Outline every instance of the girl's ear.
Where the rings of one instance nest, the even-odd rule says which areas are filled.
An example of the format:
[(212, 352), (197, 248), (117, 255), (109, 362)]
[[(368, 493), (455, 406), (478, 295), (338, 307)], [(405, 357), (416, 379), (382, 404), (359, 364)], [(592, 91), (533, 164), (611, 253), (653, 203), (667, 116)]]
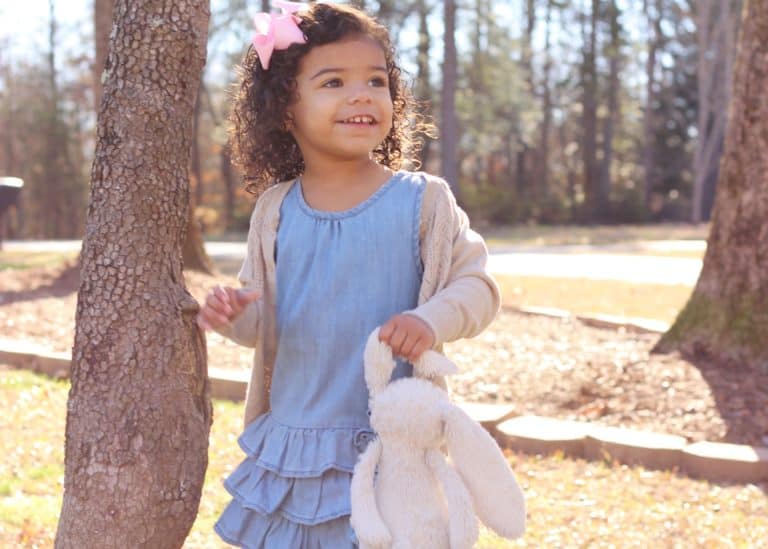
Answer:
[(477, 423), (458, 407), (448, 403), (443, 410), (446, 443), (450, 457), (472, 498), (476, 514), (484, 524), (502, 536), (510, 539), (518, 537), (524, 533), (526, 516), (523, 492), (517, 482), (513, 473), (502, 452), (492, 437)]
[(293, 116), (291, 112), (290, 111), (286, 111), (284, 120), (282, 125), (282, 129), (287, 132), (290, 132), (293, 128)]
[(369, 390), (370, 399), (372, 398), (388, 384), (395, 366), (395, 363), (391, 348), (385, 343), (379, 341), (379, 328), (376, 328), (369, 337), (364, 352), (364, 377)]

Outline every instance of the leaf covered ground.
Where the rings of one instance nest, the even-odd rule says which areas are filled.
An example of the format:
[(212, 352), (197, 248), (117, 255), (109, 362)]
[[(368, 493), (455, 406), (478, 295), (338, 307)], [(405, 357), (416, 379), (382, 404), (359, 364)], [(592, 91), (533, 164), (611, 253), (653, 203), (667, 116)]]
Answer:
[[(477, 547), (483, 549), (522, 547), (637, 547), (732, 547), (753, 548), (768, 547), (768, 485), (714, 484), (669, 472), (650, 471), (607, 463), (595, 463), (555, 456), (545, 457), (508, 453), (508, 459), (524, 489), (527, 499), (528, 529), (524, 538), (513, 542), (502, 540), (485, 531)], [(0, 429), (3, 435), (0, 441), (0, 547), (51, 547), (61, 501), (65, 415), (68, 382), (53, 380), (24, 371), (0, 368)], [(209, 453), (209, 465), (198, 518), (184, 547), (197, 549), (225, 547), (212, 532), (212, 525), (229, 499), (221, 483), (243, 457), (236, 443), (241, 423), (241, 406), (223, 401), (215, 401)]]

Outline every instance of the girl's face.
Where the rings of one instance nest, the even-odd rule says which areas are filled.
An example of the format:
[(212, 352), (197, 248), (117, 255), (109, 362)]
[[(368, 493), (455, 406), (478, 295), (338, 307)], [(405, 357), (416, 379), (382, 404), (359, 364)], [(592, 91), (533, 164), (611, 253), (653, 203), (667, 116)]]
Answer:
[(355, 37), (313, 48), (301, 59), (296, 80), (297, 99), (288, 108), (288, 128), (297, 142), (307, 166), (317, 162), (361, 160), (369, 157), (371, 151), (384, 141), (392, 128), (393, 106), (390, 94), (385, 55), (378, 43), (367, 37)]

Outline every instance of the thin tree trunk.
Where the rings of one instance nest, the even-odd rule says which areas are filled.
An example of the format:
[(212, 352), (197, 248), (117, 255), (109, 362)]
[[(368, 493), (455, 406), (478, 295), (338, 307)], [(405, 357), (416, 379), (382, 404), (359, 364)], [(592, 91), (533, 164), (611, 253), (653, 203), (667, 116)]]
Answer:
[[(430, 105), (432, 94), (430, 71), (430, 54), (431, 40), (429, 30), (428, 21), (429, 11), (426, 0), (418, 0), (417, 5), (417, 9), (419, 20), (419, 38), (417, 54), (417, 68), (416, 91), (418, 99), (425, 102), (425, 105)], [(432, 139), (425, 138), (420, 154), (420, 159), (422, 166), (426, 166), (429, 161)]]
[[(237, 182), (231, 163), (231, 150), (227, 140), (221, 146), (219, 153), (221, 179), (225, 196), (225, 229), (230, 230), (234, 219), (235, 197)], [(211, 118), (214, 127), (219, 127), (221, 120), (215, 110), (211, 96), (208, 88), (205, 84), (204, 79), (201, 79), (199, 94), (205, 97), (208, 113)]]
[(596, 60), (597, 40), (597, 24), (599, 0), (592, 0), (591, 4), (589, 37), (587, 46), (584, 51), (582, 97), (583, 113), (582, 117), (583, 125), (583, 172), (586, 201), (586, 214), (590, 222), (596, 221), (601, 214), (601, 199), (599, 191), (599, 186), (597, 166), (597, 74)]
[[(646, 207), (650, 208), (656, 180), (654, 145), (655, 140), (654, 135), (656, 129), (655, 102), (656, 97), (655, 80), (657, 53), (662, 39), (661, 20), (661, 0), (656, 0), (654, 16), (648, 15), (652, 30), (648, 45), (648, 51), (646, 63), (646, 103), (643, 121), (643, 154), (644, 180), (644, 200)], [(646, 2), (646, 13), (648, 12)]]
[(207, 376), (205, 340), (194, 321), (198, 306), (183, 285), (181, 246), (187, 224), (189, 192), (188, 170), (192, 112), (205, 54), (209, 14), (207, 1), (179, 0), (171, 4), (155, 0), (117, 0), (115, 7), (115, 31), (111, 41), (91, 179), (91, 194), (84, 242), (66, 430), (64, 495), (56, 539), (57, 549), (180, 548), (195, 519), (207, 464), (208, 438), (212, 415)]
[(601, 166), (600, 187), (600, 195), (604, 200), (603, 207), (607, 206), (612, 184), (612, 171), (614, 128), (616, 122), (619, 118), (619, 102), (618, 95), (620, 86), (619, 77), (620, 53), (620, 28), (618, 19), (619, 13), (615, 0), (610, 0), (608, 7), (610, 20), (611, 41), (608, 48), (609, 64), (610, 69), (608, 88), (608, 112), (604, 120), (603, 139), (603, 158)]
[(541, 165), (539, 170), (540, 176), (541, 195), (546, 197), (549, 189), (549, 146), (552, 118), (552, 107), (551, 86), (550, 79), (552, 66), (551, 49), (551, 42), (550, 44), (551, 32), (552, 0), (547, 0), (546, 4), (545, 27), (545, 48), (544, 53), (545, 59), (545, 63), (543, 71), (542, 94), (542, 109), (543, 115), (541, 129), (540, 152)]
[(735, 42), (738, 29), (739, 1), (726, 1), (702, 0), (697, 3), (696, 20), (698, 44), (698, 64), (697, 69), (698, 91), (698, 131), (697, 146), (694, 161), (694, 179), (691, 220), (695, 223), (702, 222), (709, 217), (713, 193), (708, 182), (717, 180), (719, 164), (722, 153), (727, 121), (727, 109), (732, 85), (733, 61), (735, 54)]
[(678, 349), (689, 355), (705, 355), (728, 367), (743, 365), (768, 369), (768, 310), (765, 306), (768, 301), (768, 234), (765, 221), (768, 216), (768, 96), (765, 92), (768, 87), (768, 3), (757, 0), (745, 0), (741, 36), (736, 60), (733, 93), (729, 111), (729, 122), (707, 249), (699, 279), (689, 301), (671, 328), (658, 343), (656, 350), (665, 352)]
[(55, 5), (54, 0), (49, 0), (48, 55), (47, 53), (49, 100), (47, 122), (45, 130), (45, 160), (43, 184), (44, 185), (46, 218), (45, 224), (47, 236), (56, 238), (62, 236), (64, 221), (63, 205), (65, 201), (65, 197), (61, 195), (62, 181), (62, 163), (63, 157), (60, 121), (60, 103), (58, 85), (58, 76), (56, 66), (56, 38), (57, 26), (55, 16)]
[(441, 99), (441, 169), (443, 177), (447, 180), (458, 200), (460, 196), (459, 187), (459, 165), (457, 156), (458, 148), (458, 121), (455, 106), (455, 94), (457, 83), (457, 58), (455, 38), (456, 5), (454, 0), (445, 0), (444, 5), (444, 23), (445, 27), (444, 41), (443, 76)]
[[(182, 250), (184, 269), (201, 272), (209, 275), (214, 273), (215, 269), (212, 261), (205, 250), (200, 226), (195, 215), (195, 208), (202, 203), (203, 197), (202, 174), (199, 146), (199, 122), (202, 111), (201, 96), (202, 90), (199, 86), (199, 92), (195, 100), (195, 106), (193, 115), (191, 153), (191, 166), (192, 174), (195, 184), (195, 191), (189, 208), (188, 225)], [(200, 86), (202, 86), (202, 77)]]

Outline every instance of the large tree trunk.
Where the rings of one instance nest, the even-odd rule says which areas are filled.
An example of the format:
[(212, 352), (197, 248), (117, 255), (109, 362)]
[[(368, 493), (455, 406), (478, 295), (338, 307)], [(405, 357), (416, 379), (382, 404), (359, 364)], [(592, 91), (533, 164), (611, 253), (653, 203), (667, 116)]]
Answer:
[(746, 0), (735, 68), (733, 94), (729, 112), (729, 121), (710, 234), (702, 271), (691, 298), (670, 329), (662, 338), (656, 348), (659, 352), (679, 349), (688, 354), (704, 353), (724, 364), (743, 364), (768, 369), (768, 256), (765, 252), (768, 247), (768, 152), (768, 16), (768, 3), (760, 0)]
[(181, 246), (187, 224), (189, 191), (188, 176), (192, 109), (205, 55), (209, 10), (205, 0), (180, 0), (171, 4), (157, 0), (117, 0), (115, 7), (115, 28), (108, 57), (103, 99), (99, 116), (79, 293), (66, 431), (64, 499), (56, 538), (56, 548), (180, 548), (195, 519), (207, 464), (208, 437), (212, 416), (207, 377), (205, 341), (194, 321), (198, 306), (185, 288), (182, 272)]
[(460, 198), (459, 186), (458, 137), (459, 132), (457, 115), (455, 105), (455, 94), (457, 83), (457, 56), (455, 40), (456, 5), (455, 0), (445, 0), (444, 5), (444, 54), (442, 72), (443, 79), (441, 93), (441, 122), (440, 135), (441, 169), (442, 174), (449, 184), (456, 197)]

